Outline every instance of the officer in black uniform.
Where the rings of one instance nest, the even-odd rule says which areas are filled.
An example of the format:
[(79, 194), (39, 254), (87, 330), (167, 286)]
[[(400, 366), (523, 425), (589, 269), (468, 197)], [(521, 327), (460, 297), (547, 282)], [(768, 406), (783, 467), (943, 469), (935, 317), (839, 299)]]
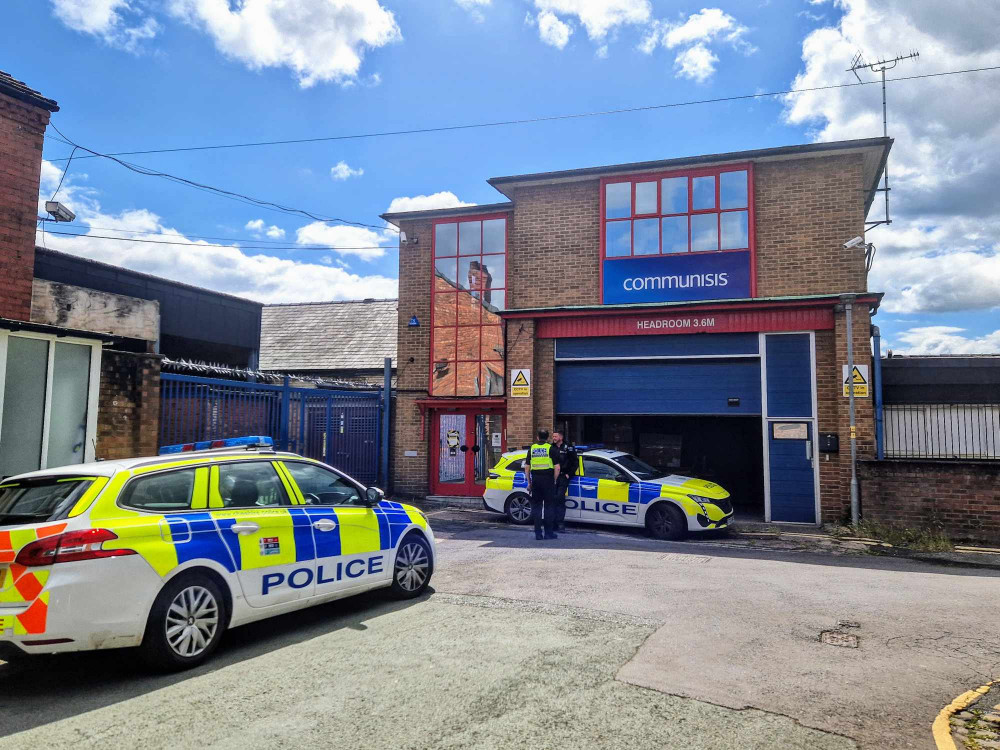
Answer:
[(555, 531), (565, 531), (565, 518), (566, 508), (565, 501), (569, 483), (579, 467), (578, 454), (576, 446), (565, 443), (562, 433), (555, 431), (552, 435), (552, 443), (558, 450), (556, 461), (559, 467), (558, 475), (556, 480), (555, 495), (554, 523)]
[(530, 446), (526, 460), (525, 472), (528, 482), (528, 490), (531, 496), (532, 511), (536, 540), (557, 538), (554, 528), (554, 505), (555, 481), (558, 475), (559, 465), (556, 458), (559, 449), (547, 442), (550, 434), (543, 429), (537, 432), (538, 441)]

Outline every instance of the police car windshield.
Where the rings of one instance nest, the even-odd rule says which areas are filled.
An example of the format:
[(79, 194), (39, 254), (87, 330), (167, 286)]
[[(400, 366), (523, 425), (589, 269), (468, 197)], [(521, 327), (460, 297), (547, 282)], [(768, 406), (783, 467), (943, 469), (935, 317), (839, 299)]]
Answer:
[(628, 454), (625, 454), (614, 457), (614, 461), (635, 475), (641, 480), (647, 480), (661, 477), (667, 475), (662, 471), (658, 470), (635, 456)]
[(14, 483), (0, 483), (0, 525), (36, 523), (64, 518), (79, 498), (91, 484), (93, 480), (89, 478), (63, 478), (50, 477), (34, 480), (27, 480)]

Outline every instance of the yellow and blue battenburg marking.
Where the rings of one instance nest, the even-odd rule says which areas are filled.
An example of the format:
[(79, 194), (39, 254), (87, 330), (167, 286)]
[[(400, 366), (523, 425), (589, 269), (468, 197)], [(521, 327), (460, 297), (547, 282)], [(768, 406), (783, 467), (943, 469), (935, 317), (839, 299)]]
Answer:
[[(392, 550), (408, 527), (415, 525), (426, 528), (426, 522), (420, 514), (399, 503), (383, 501), (374, 507), (304, 507), (256, 508), (174, 513), (160, 517), (161, 536), (176, 554), (174, 565), (154, 566), (161, 575), (178, 565), (195, 560), (213, 560), (229, 572), (293, 562), (302, 562), (348, 554)], [(266, 539), (241, 536), (230, 531), (234, 523), (263, 519), (277, 528), (266, 533)], [(353, 516), (363, 517), (374, 513), (378, 531), (351, 522)], [(338, 528), (329, 532), (315, 533), (312, 525), (323, 518), (332, 521)], [(146, 550), (138, 549), (144, 557)]]

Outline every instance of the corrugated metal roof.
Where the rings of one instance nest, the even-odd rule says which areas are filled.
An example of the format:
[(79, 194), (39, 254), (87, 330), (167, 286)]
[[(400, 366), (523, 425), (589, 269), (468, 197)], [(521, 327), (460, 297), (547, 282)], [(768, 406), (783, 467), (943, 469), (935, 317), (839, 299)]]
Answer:
[(397, 342), (397, 299), (267, 305), (263, 307), (260, 349), (260, 370), (308, 371), (382, 369), (385, 357), (392, 357), (395, 365)]

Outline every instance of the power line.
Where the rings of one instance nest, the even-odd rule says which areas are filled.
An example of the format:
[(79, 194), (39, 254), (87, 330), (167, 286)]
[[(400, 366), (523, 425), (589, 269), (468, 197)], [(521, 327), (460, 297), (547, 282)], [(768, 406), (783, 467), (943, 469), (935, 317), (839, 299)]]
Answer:
[[(106, 154), (94, 154), (106, 157), (215, 150), (365, 139), (395, 136), (410, 135), (539, 123), (651, 111), (697, 105), (721, 103), (856, 87), (876, 84), (878, 81), (859, 81), (831, 85), (757, 93), (652, 105), (646, 105), (598, 111), (455, 125), (319, 137), (223, 144), (113, 152)], [(964, 74), (1000, 70), (1000, 65), (891, 78), (887, 82), (898, 82)], [(86, 156), (78, 157), (78, 159), (93, 158)]]
[[(272, 245), (288, 245), (288, 240), (271, 240), (259, 238), (242, 238), (211, 236), (201, 235), (184, 232), (178, 232), (177, 234), (189, 239), (213, 240), (230, 243), (239, 243), (250, 242), (255, 244)], [(162, 231), (150, 231), (134, 230), (116, 227), (101, 227), (78, 223), (61, 223), (61, 227), (75, 227), (95, 231), (108, 231), (123, 234), (142, 235), (159, 237), (172, 235)], [(334, 246), (321, 245), (314, 243), (306, 243), (302, 245), (296, 245), (296, 249), (322, 249)], [(84, 233), (79, 233), (75, 236), (91, 236)]]
[(97, 235), (58, 231), (49, 229), (46, 234), (117, 241), (135, 243), (185, 246), (193, 248), (212, 247), (226, 248), (242, 250), (318, 250), (332, 252), (351, 250), (397, 250), (398, 246), (326, 246), (310, 245), (306, 246), (292, 245), (283, 247), (265, 246), (239, 246), (227, 244), (183, 242)]
[(98, 152), (73, 142), (54, 125), (50, 123), (57, 133), (69, 142), (69, 144), (94, 156), (108, 159), (132, 171), (145, 176), (154, 176), (260, 208), (287, 214), (303, 216), (324, 223), (336, 223), (378, 229), (386, 229), (386, 225), (375, 225), (352, 221), (334, 217), (325, 217), (305, 210), (251, 197), (246, 195), (200, 183), (168, 173), (155, 170), (122, 160), (113, 155)]

